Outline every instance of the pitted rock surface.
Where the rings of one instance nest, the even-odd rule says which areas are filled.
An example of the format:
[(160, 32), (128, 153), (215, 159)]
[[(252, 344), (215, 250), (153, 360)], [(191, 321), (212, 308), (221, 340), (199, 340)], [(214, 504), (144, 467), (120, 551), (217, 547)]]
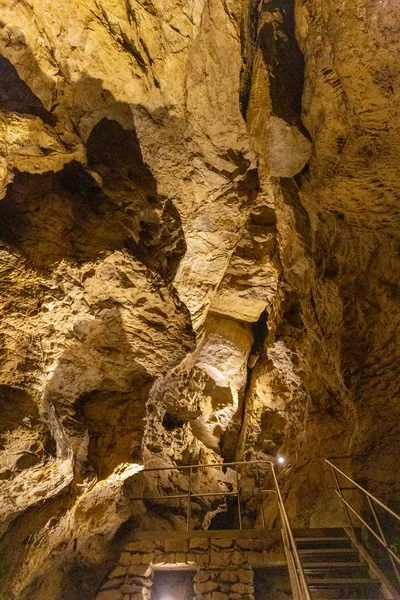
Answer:
[[(181, 472), (140, 473), (147, 468), (287, 458), (279, 476), (294, 527), (345, 525), (330, 490), (332, 483), (323, 458), (350, 455), (342, 467), (393, 508), (398, 510), (399, 401), (399, 219), (399, 20), (397, 0), (145, 0), (66, 0), (13, 2), (0, 0), (0, 233), (1, 308), (0, 337), (0, 588), (5, 600), (95, 600), (131, 600), (143, 597), (149, 560), (163, 562), (162, 553), (206, 567), (210, 557), (229, 583), (230, 564), (237, 564), (236, 588), (202, 590), (208, 600), (252, 597), (245, 568), (246, 540), (239, 540), (235, 549), (210, 544), (210, 539), (193, 539), (181, 547), (175, 542), (161, 552), (148, 545), (133, 559), (132, 547), (118, 567), (118, 558), (134, 530), (171, 530), (185, 528), (188, 509), (180, 502), (137, 501), (137, 496), (187, 492), (187, 478)], [(230, 527), (234, 509), (224, 500), (215, 496), (193, 504), (192, 523), (196, 528)], [(194, 490), (221, 493), (234, 489), (236, 473), (230, 467), (195, 473)], [(246, 527), (260, 526), (261, 516), (249, 479), (243, 478), (243, 522)], [(276, 523), (277, 505), (263, 503), (267, 528)], [(102, 588), (110, 573), (129, 590)], [(200, 576), (196, 586), (214, 585)], [(268, 468), (261, 475), (268, 485)]]

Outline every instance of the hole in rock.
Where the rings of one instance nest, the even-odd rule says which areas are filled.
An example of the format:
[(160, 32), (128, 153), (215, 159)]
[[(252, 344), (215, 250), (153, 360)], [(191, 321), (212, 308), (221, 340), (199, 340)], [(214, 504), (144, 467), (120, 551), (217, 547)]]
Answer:
[(255, 209), (250, 215), (250, 223), (253, 225), (265, 228), (275, 228), (277, 223), (277, 219), (275, 211), (271, 208), (267, 206), (260, 206)]
[(64, 259), (76, 263), (96, 260), (100, 253), (124, 248), (130, 235), (127, 231), (118, 207), (101, 192), (95, 181), (80, 164), (74, 162), (66, 166), (59, 174), (47, 173), (38, 176), (19, 172), (12, 183), (8, 186), (6, 196), (0, 204), (0, 238), (19, 251), (37, 268), (49, 268)]
[(165, 429), (169, 431), (183, 427), (184, 421), (182, 420), (178, 417), (170, 413), (166, 412), (163, 418), (162, 424)]
[(16, 463), (16, 467), (21, 470), (29, 468), (36, 465), (36, 464), (40, 463), (40, 458), (34, 454), (28, 453), (24, 453), (17, 459)]
[(226, 497), (226, 510), (219, 512), (213, 516), (210, 522), (209, 530), (222, 530), (239, 529), (239, 523), (237, 501), (236, 497)]

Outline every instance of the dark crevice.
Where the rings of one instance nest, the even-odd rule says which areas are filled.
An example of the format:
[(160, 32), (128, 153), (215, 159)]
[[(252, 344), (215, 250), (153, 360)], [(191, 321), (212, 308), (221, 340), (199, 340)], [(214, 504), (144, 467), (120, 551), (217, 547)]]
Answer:
[(274, 0), (264, 6), (264, 10), (271, 14), (271, 19), (263, 24), (259, 32), (257, 41), (262, 53), (264, 62), (269, 75), (269, 87), (273, 113), (287, 122), (297, 126), (302, 133), (309, 138), (309, 134), (301, 121), (303, 87), (304, 83), (304, 57), (296, 41), (295, 30), (294, 0)]
[(296, 230), (298, 234), (302, 236), (306, 248), (310, 251), (312, 243), (312, 235), (310, 218), (307, 211), (300, 200), (298, 187), (294, 179), (290, 178), (281, 178), (280, 180), (282, 193), (284, 201), (292, 208), (294, 216)]
[(239, 527), (238, 511), (237, 506), (237, 498), (227, 497), (226, 500), (226, 508), (223, 512), (219, 512), (214, 516), (212, 518), (208, 529), (212, 531), (225, 530), (238, 529)]
[(303, 329), (304, 324), (301, 315), (301, 301), (300, 297), (298, 293), (293, 291), (287, 294), (285, 298), (284, 310), (283, 315), (283, 319), (291, 326), (297, 329)]
[(56, 116), (46, 109), (39, 98), (33, 93), (29, 87), (19, 76), (15, 68), (8, 59), (0, 54), (0, 109), (6, 112), (13, 112), (21, 114), (27, 114), (39, 117), (44, 123), (54, 126), (57, 121)]
[(93, 170), (101, 176), (105, 192), (121, 204), (125, 214), (129, 219), (128, 228), (138, 233), (129, 237), (126, 247), (151, 268), (161, 271), (166, 278), (173, 278), (186, 247), (179, 213), (171, 201), (158, 194), (156, 180), (144, 161), (138, 139), (134, 129), (125, 130), (117, 121), (102, 119), (93, 129), (87, 144), (88, 168)]
[(6, 196), (0, 204), (0, 238), (27, 258), (32, 265), (38, 268), (49, 268), (64, 259), (76, 263), (96, 260), (101, 253), (125, 247), (129, 233), (121, 219), (119, 207), (104, 195), (94, 179), (84, 169), (79, 163), (73, 162), (57, 174), (32, 175), (27, 173), (18, 173), (9, 187)]
[(241, 114), (245, 120), (250, 97), (252, 74), (255, 46), (257, 37), (258, 23), (259, 4), (257, 0), (250, 0), (245, 7), (246, 13), (242, 16), (241, 25), (241, 36), (240, 34), (241, 44), (242, 66), (240, 77), (240, 86), (239, 99)]
[[(268, 314), (266, 310), (264, 310), (257, 321), (252, 323), (253, 343), (248, 359), (246, 383), (243, 393), (243, 400), (241, 404), (239, 417), (240, 425), (238, 433), (238, 440), (240, 440), (243, 434), (243, 430), (245, 426), (245, 420), (247, 408), (246, 403), (248, 399), (248, 394), (251, 386), (252, 372), (263, 350), (265, 340), (269, 333), (268, 326)], [(229, 460), (233, 459), (238, 460), (238, 457), (230, 456)], [(239, 450), (236, 447), (236, 452)]]
[(267, 320), (268, 316), (266, 311), (263, 311), (257, 321), (251, 324), (254, 341), (251, 350), (250, 355), (257, 354), (261, 353), (264, 343), (265, 339), (268, 334), (268, 327)]

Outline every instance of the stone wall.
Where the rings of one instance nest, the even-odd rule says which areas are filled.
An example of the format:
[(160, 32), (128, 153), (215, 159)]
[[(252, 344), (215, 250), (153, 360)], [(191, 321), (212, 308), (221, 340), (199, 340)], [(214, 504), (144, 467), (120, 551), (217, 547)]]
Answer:
[(194, 569), (194, 600), (254, 600), (253, 567), (264, 567), (283, 562), (282, 550), (279, 538), (276, 531), (262, 534), (250, 531), (241, 532), (189, 532), (182, 532), (179, 538), (174, 536), (161, 539), (148, 535), (144, 538), (135, 540), (127, 544), (120, 556), (119, 561), (101, 587), (96, 600), (146, 600), (150, 598), (154, 572), (158, 569)]

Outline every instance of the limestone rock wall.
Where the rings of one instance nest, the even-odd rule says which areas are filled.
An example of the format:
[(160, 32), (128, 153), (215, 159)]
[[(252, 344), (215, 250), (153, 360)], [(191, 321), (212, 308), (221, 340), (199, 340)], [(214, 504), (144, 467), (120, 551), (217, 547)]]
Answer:
[[(93, 585), (130, 524), (132, 514), (126, 485), (143, 463), (142, 441), (146, 425), (146, 405), (152, 385), (195, 350), (193, 326), (200, 327), (257, 196), (259, 186), (256, 165), (238, 103), (241, 64), (240, 3), (202, 2), (141, 3), (120, 1), (60, 2), (1, 3), (0, 39), (1, 177), (0, 227), (2, 284), (2, 319), (1, 411), (5, 416), (1, 429), (2, 590), (11, 597), (91, 597)], [(248, 349), (239, 350), (242, 371)]]
[[(337, 524), (342, 518), (326, 485), (331, 482), (322, 462), (327, 455), (352, 456), (342, 466), (396, 509), (399, 411), (398, 277), (399, 259), (398, 195), (399, 129), (398, 9), (396, 0), (262, 0), (95, 0), (0, 2), (0, 269), (1, 273), (0, 426), (0, 575), (6, 600), (90, 600), (132, 531), (138, 527), (175, 528), (183, 523), (186, 515), (174, 511), (148, 515), (131, 500), (148, 482), (138, 472), (140, 468), (287, 456), (280, 477), (287, 493), (289, 514), (297, 526)], [(230, 489), (230, 474), (224, 472), (204, 483), (218, 490)], [(225, 507), (209, 504), (201, 516), (206, 527)], [(162, 491), (182, 484), (166, 479), (158, 482)], [(277, 513), (265, 507), (271, 525)]]
[[(300, 113), (292, 110), (292, 122), (298, 124), (299, 114), (312, 142), (312, 153), (307, 166), (291, 180), (284, 173), (275, 181), (277, 224), (282, 274), (280, 283), (281, 301), (274, 304), (279, 316), (272, 315), (263, 353), (253, 371), (249, 388), (242, 447), (248, 453), (273, 443), (297, 465), (292, 472), (288, 469), (289, 512), (296, 523), (324, 524), (329, 513), (330, 494), (322, 489), (333, 480), (320, 462), (324, 456), (351, 456), (340, 464), (393, 507), (398, 507), (399, 480), (395, 465), (398, 451), (399, 404), (396, 389), (398, 377), (397, 275), (388, 283), (399, 270), (397, 248), (399, 236), (396, 202), (399, 188), (394, 166), (398, 161), (397, 122), (399, 73), (393, 66), (396, 61), (397, 10), (394, 2), (321, 2), (314, 0), (295, 2), (296, 39), (304, 57), (304, 74)], [(252, 111), (252, 97), (267, 93), (258, 81), (267, 76), (258, 64), (256, 50), (250, 99), (246, 116), (254, 136), (261, 130), (259, 110)], [(289, 69), (280, 75), (289, 95), (295, 96), (296, 80)], [(277, 3), (265, 3), (275, 16), (268, 16), (269, 22), (284, 24), (285, 18), (276, 18)], [(271, 49), (259, 36), (260, 49), (271, 56)], [(329, 520), (332, 525), (337, 517), (331, 511)]]

